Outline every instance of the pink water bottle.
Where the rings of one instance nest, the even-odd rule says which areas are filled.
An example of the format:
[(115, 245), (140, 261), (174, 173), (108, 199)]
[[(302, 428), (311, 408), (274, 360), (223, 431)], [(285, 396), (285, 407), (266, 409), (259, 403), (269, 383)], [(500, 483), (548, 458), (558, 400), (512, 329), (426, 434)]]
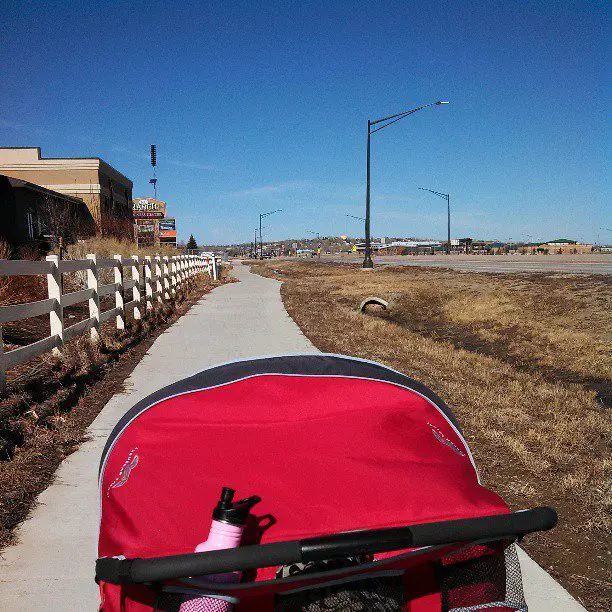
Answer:
[[(208, 539), (197, 546), (194, 552), (203, 552), (215, 550), (234, 548), (239, 546), (246, 521), (252, 507), (261, 501), (261, 497), (253, 496), (234, 503), (233, 498), (236, 490), (223, 486), (220, 499), (213, 511), (211, 526)], [(232, 599), (226, 596), (209, 594), (203, 596), (196, 593), (196, 595), (184, 595), (179, 612), (230, 612), (233, 608)], [(202, 579), (210, 582), (233, 583), (240, 581), (240, 572), (230, 572), (232, 573), (203, 576)]]

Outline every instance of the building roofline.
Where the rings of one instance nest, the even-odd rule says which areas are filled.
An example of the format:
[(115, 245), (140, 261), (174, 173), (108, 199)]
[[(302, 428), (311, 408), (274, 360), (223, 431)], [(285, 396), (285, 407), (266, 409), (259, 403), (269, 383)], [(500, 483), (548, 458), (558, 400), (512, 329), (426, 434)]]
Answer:
[(101, 158), (96, 156), (82, 157), (43, 157), (41, 154), (41, 147), (6, 147), (2, 146), (0, 149), (17, 150), (29, 150), (36, 149), (39, 160), (56, 160), (54, 161), (63, 160), (96, 160), (110, 168), (128, 182), (134, 184), (129, 178), (119, 171), (113, 166)]
[(21, 188), (25, 187), (39, 192), (51, 194), (73, 202), (74, 204), (85, 205), (85, 203), (82, 199), (62, 193), (22, 179), (6, 175), (0, 173), (0, 177), (4, 178), (15, 188)]

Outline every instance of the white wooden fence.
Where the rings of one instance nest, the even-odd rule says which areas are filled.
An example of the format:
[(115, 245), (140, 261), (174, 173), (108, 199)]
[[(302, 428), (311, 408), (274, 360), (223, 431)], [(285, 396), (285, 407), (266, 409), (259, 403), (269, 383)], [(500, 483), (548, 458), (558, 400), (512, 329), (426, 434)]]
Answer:
[[(157, 303), (162, 304), (172, 299), (176, 293), (193, 275), (207, 271), (212, 279), (218, 280), (221, 261), (212, 254), (182, 255), (170, 257), (150, 256), (125, 258), (118, 254), (109, 259), (90, 254), (83, 260), (60, 260), (57, 255), (49, 255), (45, 261), (0, 260), (0, 276), (47, 275), (48, 298), (39, 301), (5, 306), (0, 306), (0, 395), (6, 392), (6, 371), (48, 351), (58, 354), (65, 342), (88, 331), (93, 341), (99, 340), (102, 323), (115, 319), (117, 329), (124, 329), (127, 314), (136, 320), (140, 319)], [(50, 335), (33, 343), (5, 352), (2, 337), (2, 324), (26, 319), (47, 314), (50, 319)], [(87, 287), (70, 293), (62, 293), (62, 274), (86, 271)], [(66, 327), (62, 309), (86, 301), (89, 307), (89, 317)], [(100, 299), (111, 294), (115, 296), (115, 307), (104, 311), (100, 310)], [(105, 269), (113, 269), (114, 283), (101, 284), (101, 271)], [(124, 296), (131, 294), (131, 299), (125, 301)]]

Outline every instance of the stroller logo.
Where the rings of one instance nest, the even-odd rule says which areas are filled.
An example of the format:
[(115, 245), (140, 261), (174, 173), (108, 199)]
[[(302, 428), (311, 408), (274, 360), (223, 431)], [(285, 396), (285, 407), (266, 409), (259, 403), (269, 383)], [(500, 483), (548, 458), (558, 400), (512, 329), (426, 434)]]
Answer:
[(431, 429), (434, 436), (438, 441), (447, 446), (457, 454), (460, 456), (464, 457), (467, 455), (462, 451), (450, 440), (446, 437), (440, 429), (431, 423), (427, 422)]
[(109, 486), (107, 490), (106, 496), (109, 497), (112, 489), (115, 489), (121, 487), (126, 484), (133, 469), (138, 465), (139, 457), (135, 452), (139, 449), (136, 447), (131, 450), (126, 460), (123, 464), (117, 476)]

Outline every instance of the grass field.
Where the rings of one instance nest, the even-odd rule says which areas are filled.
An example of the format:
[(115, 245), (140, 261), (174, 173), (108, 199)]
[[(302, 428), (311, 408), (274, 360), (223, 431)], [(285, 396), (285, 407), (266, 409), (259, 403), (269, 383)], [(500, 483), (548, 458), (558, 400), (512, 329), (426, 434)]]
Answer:
[[(612, 362), (610, 357), (612, 286), (607, 276), (517, 275), (479, 274), (429, 268), (381, 268), (367, 273), (352, 265), (302, 262), (274, 261), (256, 264), (252, 270), (283, 281), (282, 294), (286, 308), (310, 340), (322, 351), (350, 354), (383, 362), (432, 387), (454, 410), (473, 449), (484, 483), (502, 495), (514, 510), (546, 503), (558, 508), (561, 524), (552, 532), (530, 538), (525, 548), (591, 610), (608, 610), (610, 592), (608, 579), (610, 484), (609, 434), (610, 377)], [(359, 313), (360, 300), (373, 295), (389, 300), (389, 309)]]

